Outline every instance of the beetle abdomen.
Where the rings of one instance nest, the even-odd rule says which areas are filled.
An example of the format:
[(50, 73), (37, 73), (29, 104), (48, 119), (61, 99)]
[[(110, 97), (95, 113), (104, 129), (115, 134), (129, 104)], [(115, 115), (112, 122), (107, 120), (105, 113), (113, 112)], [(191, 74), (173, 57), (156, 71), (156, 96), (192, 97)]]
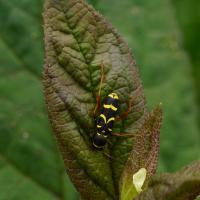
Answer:
[(99, 117), (97, 119), (97, 124), (96, 122), (97, 128), (100, 132), (108, 132), (112, 131), (112, 129), (113, 123), (117, 114), (118, 106), (118, 95), (115, 93), (111, 93), (104, 99), (102, 108), (101, 108)]
[(118, 95), (115, 93), (111, 93), (104, 99), (102, 107), (100, 110), (100, 114), (97, 118), (96, 121), (97, 133), (94, 135), (93, 140), (93, 146), (98, 149), (101, 149), (106, 145), (107, 141), (107, 137), (112, 131), (113, 124), (116, 116), (117, 115), (118, 105)]

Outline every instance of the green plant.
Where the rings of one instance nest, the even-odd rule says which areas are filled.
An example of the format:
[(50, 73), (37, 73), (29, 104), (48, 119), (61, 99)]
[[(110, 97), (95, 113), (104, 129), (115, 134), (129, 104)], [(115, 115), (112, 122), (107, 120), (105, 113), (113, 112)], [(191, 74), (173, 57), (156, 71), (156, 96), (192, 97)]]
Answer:
[[(65, 168), (61, 159), (50, 127), (48, 121), (43, 97), (41, 76), (44, 56), (43, 49), (43, 29), (42, 24), (43, 0), (13, 0), (5, 1), (1, 0), (0, 5), (0, 22), (1, 26), (0, 33), (0, 118), (0, 200), (28, 200), (49, 199), (70, 200), (79, 199), (79, 195), (71, 183), (65, 172)], [(198, 95), (199, 89), (198, 78), (200, 74), (198, 64), (199, 57), (199, 23), (198, 0), (174, 0), (176, 7), (167, 0), (90, 0), (89, 2), (117, 28), (131, 48), (136, 58), (148, 105), (150, 109), (158, 102), (163, 102), (164, 118), (160, 138), (160, 154), (158, 168), (159, 172), (175, 171), (199, 157), (200, 150), (198, 122), (195, 115), (200, 113), (197, 108), (199, 100), (195, 102), (193, 97)], [(191, 74), (192, 65), (196, 79)], [(196, 80), (196, 91), (192, 84)], [(185, 50), (182, 44), (183, 38), (185, 42)], [(188, 59), (191, 54), (192, 63)], [(177, 22), (178, 18), (181, 26)]]

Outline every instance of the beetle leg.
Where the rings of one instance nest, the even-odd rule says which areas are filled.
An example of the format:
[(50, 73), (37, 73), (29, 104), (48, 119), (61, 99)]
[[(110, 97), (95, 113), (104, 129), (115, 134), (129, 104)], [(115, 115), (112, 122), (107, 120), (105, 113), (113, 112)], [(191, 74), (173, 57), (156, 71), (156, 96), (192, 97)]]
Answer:
[(111, 160), (115, 159), (114, 158), (106, 152), (104, 150), (103, 155), (104, 153), (105, 157), (110, 159)]
[(103, 66), (104, 68), (103, 62), (101, 62), (100, 69), (101, 70), (100, 83), (98, 94), (96, 96), (96, 105), (93, 112), (93, 116), (97, 115), (96, 114), (96, 111), (99, 110), (101, 105), (100, 106), (101, 91), (104, 78), (104, 71)]
[(95, 118), (97, 110), (99, 110), (101, 105), (100, 104), (100, 96), (97, 95), (96, 98), (96, 103), (93, 113), (94, 118)]
[(103, 152), (104, 156), (111, 161), (116, 161), (117, 160), (116, 157), (114, 157), (105, 152)]
[(111, 133), (112, 136), (125, 137), (134, 137), (135, 134), (133, 133)]

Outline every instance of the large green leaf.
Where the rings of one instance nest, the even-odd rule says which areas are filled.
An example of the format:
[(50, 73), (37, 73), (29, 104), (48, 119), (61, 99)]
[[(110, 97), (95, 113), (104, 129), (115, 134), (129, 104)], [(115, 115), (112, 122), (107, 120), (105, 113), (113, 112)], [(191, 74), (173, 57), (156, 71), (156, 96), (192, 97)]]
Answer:
[(196, 95), (191, 74), (191, 66), (187, 55), (184, 51), (181, 44), (181, 37), (170, 0), (122, 0), (100, 0), (95, 2), (95, 8), (105, 15), (122, 34), (132, 49), (136, 58), (143, 83), (146, 97), (151, 108), (156, 102), (163, 102), (164, 115), (163, 124), (161, 132), (161, 147), (160, 170), (164, 171), (175, 170), (188, 163), (200, 157), (200, 145), (198, 124), (196, 112), (197, 106), (194, 100), (194, 96)]
[(84, 199), (117, 199), (119, 191), (118, 186), (120, 177), (132, 145), (132, 139), (127, 137), (121, 138), (110, 137), (109, 153), (113, 158), (112, 162), (104, 156), (104, 151), (95, 151), (92, 146), (91, 139), (96, 130), (93, 117), (91, 114), (94, 110), (96, 98), (94, 94), (98, 91), (101, 73), (100, 66), (103, 65), (104, 71), (104, 82), (102, 86), (101, 99), (110, 93), (115, 92), (119, 95), (121, 112), (124, 112), (127, 107), (127, 102), (133, 99), (132, 109), (127, 119), (118, 123), (114, 132), (129, 132), (134, 133), (142, 124), (146, 109), (141, 85), (138, 76), (135, 64), (128, 47), (119, 35), (103, 17), (90, 7), (84, 1), (70, 0), (47, 0), (45, 6), (45, 12), (44, 16), (45, 24), (45, 44), (46, 60), (44, 72), (44, 89), (49, 116), (53, 126), (68, 172), (71, 176), (74, 183), (81, 193)]
[(9, 1), (0, 1), (0, 22), (1, 26), (0, 35), (0, 77), (0, 102), (1, 106), (0, 111), (0, 200), (9, 200), (16, 199), (23, 200), (28, 199), (32, 200), (45, 199), (76, 199), (77, 196), (69, 181), (65, 175), (64, 169), (57, 151), (49, 126), (44, 108), (44, 103), (42, 95), (41, 72), (43, 61), (41, 16), (42, 8), (42, 1), (18, 1), (13, 0)]

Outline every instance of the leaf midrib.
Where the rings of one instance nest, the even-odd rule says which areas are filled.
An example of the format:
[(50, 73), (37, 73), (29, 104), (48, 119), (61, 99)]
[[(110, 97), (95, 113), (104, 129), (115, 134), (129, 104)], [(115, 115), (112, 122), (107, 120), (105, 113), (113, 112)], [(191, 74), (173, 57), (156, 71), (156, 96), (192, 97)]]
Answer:
[[(87, 62), (87, 60), (78, 41), (78, 39), (75, 34), (74, 31), (74, 30), (70, 25), (68, 21), (68, 18), (65, 16), (66, 21), (69, 28), (71, 32), (71, 33), (75, 40), (78, 46), (79, 50), (79, 51), (81, 54), (84, 60), (84, 63), (87, 64), (89, 72), (91, 87), (90, 89), (92, 90), (90, 92), (94, 90), (93, 85), (92, 75), (92, 71), (90, 67), (90, 65), (94, 58), (94, 56), (96, 53), (96, 48), (94, 48), (95, 52), (94, 50), (93, 56), (89, 62)], [(76, 2), (75, 4), (70, 7), (70, 9), (78, 3)], [(93, 16), (96, 23), (97, 23), (95, 17), (96, 16)], [(63, 9), (64, 8), (64, 4), (63, 0), (62, 1), (63, 5)], [(65, 13), (65, 12), (62, 8), (62, 12)], [(99, 41), (97, 41), (95, 40), (96, 43), (95, 44)], [(84, 88), (85, 90), (87, 89), (85, 88)], [(85, 15), (88, 13), (84, 14)], [(70, 75), (69, 72), (68, 74)]]
[[(94, 90), (93, 85), (92, 75), (92, 71), (90, 67), (90, 65), (94, 58), (95, 53), (96, 55), (96, 49), (97, 51), (96, 44), (98, 43), (98, 39), (97, 42), (95, 39), (95, 46), (93, 56), (89, 62), (87, 62), (87, 60), (78, 41), (78, 39), (75, 34), (74, 31), (74, 30), (70, 25), (68, 21), (68, 19), (65, 15), (65, 19), (70, 30), (72, 35), (76, 42), (79, 48), (79, 52), (80, 52), (84, 59), (85, 64), (87, 64), (89, 72), (90, 78), (91, 87), (92, 91)], [(113, 183), (115, 182), (114, 178), (113, 173), (112, 174), (112, 179)], [(109, 163), (109, 164), (111, 171), (112, 173), (112, 167), (111, 163)], [(64, 6), (63, 4), (62, 10), (63, 13), (65, 13), (64, 9), (63, 11)], [(108, 195), (109, 196), (111, 195), (104, 189), (104, 190)], [(101, 188), (102, 188), (100, 184), (94, 183), (96, 184)], [(94, 15), (93, 16), (96, 23), (97, 23), (97, 22)], [(76, 3), (70, 7), (71, 8), (76, 5)], [(114, 185), (114, 190), (116, 190), (116, 188)], [(65, 72), (69, 74), (67, 75), (71, 75), (67, 72)], [(88, 176), (89, 178), (89, 174), (87, 174)], [(62, 4), (63, 2), (63, 0), (62, 0)], [(96, 37), (99, 38), (99, 37), (100, 36)], [(84, 88), (85, 90), (87, 89), (85, 88)], [(91, 13), (93, 14), (92, 11)], [(87, 12), (89, 12), (88, 10)], [(67, 110), (67, 107), (66, 108)]]

